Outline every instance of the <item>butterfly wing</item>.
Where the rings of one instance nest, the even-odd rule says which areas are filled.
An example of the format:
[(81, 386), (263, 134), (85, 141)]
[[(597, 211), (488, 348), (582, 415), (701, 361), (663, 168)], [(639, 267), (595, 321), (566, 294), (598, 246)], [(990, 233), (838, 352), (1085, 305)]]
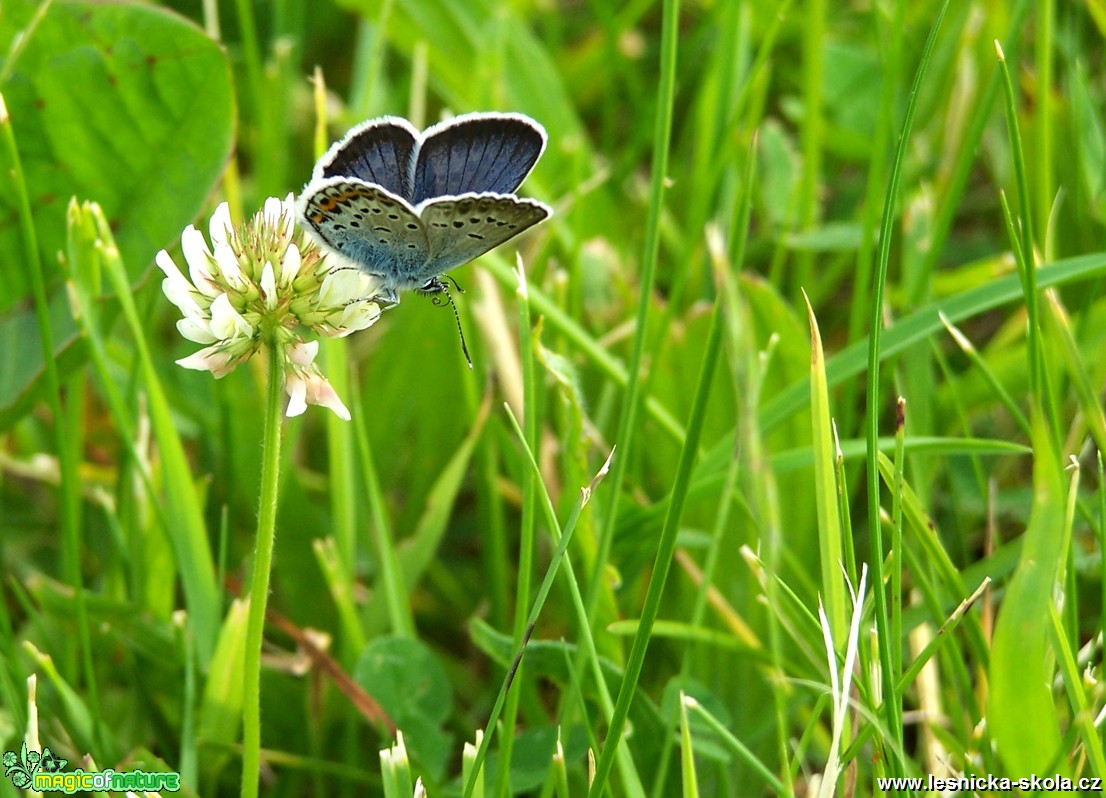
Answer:
[(412, 192), (413, 157), (421, 136), (407, 120), (397, 117), (384, 117), (361, 124), (352, 129), (317, 162), (313, 175), (314, 180), (332, 177), (353, 177), (382, 187), (393, 194), (410, 200)]
[(324, 247), (350, 260), (367, 273), (383, 277), (386, 288), (395, 290), (412, 288), (422, 284), (429, 255), (429, 243), (426, 230), (416, 211), (401, 197), (379, 186), (352, 177), (329, 177), (309, 183), (298, 201), (299, 215), (309, 231)]
[(491, 250), (548, 217), (552, 211), (541, 203), (512, 196), (542, 154), (546, 141), (545, 129), (529, 118), (519, 114), (470, 114), (433, 127), (421, 135), (405, 120), (390, 116), (355, 127), (316, 164), (312, 181), (306, 186), (297, 204), (300, 219), (324, 248), (347, 258), (367, 273), (382, 277), (386, 288), (393, 291), (422, 287), (434, 278)]
[(534, 166), (545, 148), (546, 136), (544, 129), (534, 120), (519, 114), (478, 113), (460, 116), (425, 131), (416, 152), (412, 177), (413, 187), (412, 202), (416, 205), (432, 198), (470, 193), (511, 194), (518, 188)]
[(476, 258), (505, 242), (548, 217), (551, 212), (547, 206), (534, 200), (491, 194), (469, 194), (459, 197), (446, 197), (425, 203), (418, 208), (427, 235), (429, 256), (424, 272), (424, 279), (429, 279)]

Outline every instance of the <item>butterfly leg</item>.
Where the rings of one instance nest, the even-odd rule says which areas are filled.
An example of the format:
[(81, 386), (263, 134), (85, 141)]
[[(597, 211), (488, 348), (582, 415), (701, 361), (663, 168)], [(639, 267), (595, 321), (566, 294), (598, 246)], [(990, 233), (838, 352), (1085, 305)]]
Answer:
[(400, 302), (393, 292), (389, 292), (391, 296), (383, 294), (379, 294), (367, 297), (362, 297), (351, 299), (345, 302), (344, 307), (348, 307), (355, 304), (363, 302), (373, 302), (379, 305), (381, 311), (391, 310)]
[[(388, 304), (394, 306), (399, 304), (399, 299), (396, 291), (392, 288), (381, 288), (373, 299), (375, 301), (380, 301)], [(387, 280), (387, 275), (368, 271), (357, 265), (343, 265), (330, 268), (330, 273), (348, 270), (363, 272), (370, 276), (379, 278), (382, 282)], [(364, 300), (359, 298), (351, 301), (349, 304)]]

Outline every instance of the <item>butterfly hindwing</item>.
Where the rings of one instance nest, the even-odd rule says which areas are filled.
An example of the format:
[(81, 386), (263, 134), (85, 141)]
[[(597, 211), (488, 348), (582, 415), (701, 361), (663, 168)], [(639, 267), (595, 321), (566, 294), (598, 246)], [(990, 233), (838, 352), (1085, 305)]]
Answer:
[(354, 128), (319, 161), (315, 168), (314, 179), (333, 177), (352, 177), (380, 186), (399, 197), (410, 198), (412, 193), (413, 165), (420, 134), (406, 120), (396, 117), (385, 117)]
[(421, 284), (429, 253), (429, 244), (424, 226), (415, 210), (402, 198), (378, 186), (350, 177), (332, 177), (314, 181), (306, 187), (300, 199), (300, 216), (325, 245), (354, 262), (367, 273), (382, 276), (388, 289), (405, 289)]
[(549, 216), (551, 212), (548, 207), (537, 201), (493, 194), (470, 194), (459, 197), (449, 197), (429, 201), (418, 208), (427, 235), (429, 258), (426, 277), (433, 277), (476, 258), (526, 230)]
[(417, 205), (429, 199), (473, 193), (511, 194), (518, 188), (537, 162), (545, 147), (546, 139), (544, 130), (529, 118), (516, 114), (473, 114), (455, 118), (427, 130), (416, 152), (413, 174), (412, 202)]

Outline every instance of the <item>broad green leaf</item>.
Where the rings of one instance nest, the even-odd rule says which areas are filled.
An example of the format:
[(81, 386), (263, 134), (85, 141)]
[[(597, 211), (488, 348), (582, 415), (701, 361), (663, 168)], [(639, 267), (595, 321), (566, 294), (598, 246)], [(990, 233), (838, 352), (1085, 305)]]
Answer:
[(838, 152), (858, 153), (869, 147), (876, 127), (882, 65), (872, 52), (854, 45), (831, 41), (826, 44), (824, 53), (823, 88), (829, 121), (832, 126), (832, 135), (828, 137), (827, 144)]
[[(48, 267), (65, 245), (67, 203), (71, 197), (98, 201), (111, 223), (122, 255), (132, 277), (144, 271), (158, 250), (170, 244), (199, 210), (223, 170), (232, 146), (233, 108), (229, 66), (221, 47), (194, 25), (171, 12), (146, 4), (54, 2), (35, 26), (29, 25), (36, 3), (7, 4), (0, 18), (0, 48), (7, 52), (12, 42), (22, 37), (0, 69), (0, 84), (19, 147), (43, 259)], [(25, 258), (16, 220), (16, 204), (5, 166), (0, 202), (0, 273), (5, 288), (0, 309), (10, 308), (27, 290)]]
[[(44, 372), (44, 363), (34, 308), (22, 306), (6, 313), (0, 312), (0, 430), (7, 429), (29, 411), (39, 399)], [(49, 302), (50, 325), (55, 335), (55, 356), (59, 373), (65, 374), (84, 363), (87, 355), (84, 343), (79, 337), (64, 292), (57, 292)], [(0, 253), (0, 272), (14, 260)], [(6, 289), (0, 292), (0, 303), (6, 302), (13, 295)], [(0, 195), (0, 205), (5, 201)]]
[[(537, 790), (548, 776), (558, 737), (558, 726), (539, 726), (520, 731), (513, 743), (511, 759), (511, 789), (515, 795)], [(568, 729), (559, 727), (565, 762), (578, 763), (584, 760), (589, 743), (584, 727), (576, 725)], [(485, 762), (485, 771), (487, 782), (494, 783), (501, 759), (499, 751), (491, 751)]]
[[(523, 657), (528, 678), (547, 678), (559, 684), (573, 684), (573, 677), (568, 670), (577, 653), (577, 646), (566, 642), (531, 638), (526, 647)], [(657, 706), (640, 688), (635, 694), (635, 700), (631, 707), (630, 715), (636, 738), (645, 748), (661, 739), (664, 733), (664, 724)], [(474, 617), (468, 624), (474, 645), (503, 667), (509, 666), (513, 654), (514, 642), (511, 636), (500, 633), (479, 618)], [(610, 690), (615, 693), (620, 687), (625, 673), (608, 658), (599, 657), (599, 665)], [(580, 675), (577, 683), (582, 694), (589, 699), (594, 699), (598, 694), (593, 677), (593, 673), (590, 669)]]
[(1029, 774), (1068, 773), (1066, 753), (1062, 747), (1060, 725), (1051, 688), (1056, 664), (1049, 645), (1049, 608), (1066, 554), (1064, 543), (1064, 492), (1059, 461), (1040, 418), (1034, 422), (1033, 439), (1035, 452), (1033, 508), (1027, 525), (1020, 563), (1008, 587), (997, 618), (991, 654), (988, 727), (999, 756), (1012, 778)]
[(760, 129), (758, 156), (760, 160), (758, 186), (759, 210), (772, 225), (786, 225), (793, 212), (794, 194), (799, 177), (799, 158), (795, 144), (789, 133), (775, 119), (767, 119)]
[(424, 644), (411, 638), (390, 636), (373, 639), (363, 652), (354, 673), (354, 680), (378, 701), (404, 735), (405, 743), (414, 760), (436, 779), (440, 778), (452, 749), (452, 739), (440, 727), (452, 710), (452, 697), (448, 677), (440, 662)]

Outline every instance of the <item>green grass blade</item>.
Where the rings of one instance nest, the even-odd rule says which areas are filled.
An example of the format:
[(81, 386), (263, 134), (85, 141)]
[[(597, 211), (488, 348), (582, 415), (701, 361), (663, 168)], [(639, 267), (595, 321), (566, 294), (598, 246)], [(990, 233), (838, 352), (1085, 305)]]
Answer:
[[(955, 296), (934, 302), (902, 318), (881, 333), (880, 357), (884, 360), (901, 352), (930, 336), (942, 327), (941, 314), (953, 323), (977, 316), (995, 308), (1023, 299), (1024, 295), (1018, 275), (1008, 275), (963, 292)], [(1038, 267), (1038, 289), (1076, 283), (1106, 274), (1106, 254), (1099, 252), (1075, 257)], [(774, 429), (801, 409), (809, 398), (809, 378), (803, 378), (763, 404), (759, 414), (760, 423), (766, 431)], [(862, 372), (865, 368), (869, 338), (848, 346), (828, 360), (826, 369), (829, 388), (835, 387), (845, 380)]]
[[(603, 571), (608, 565), (619, 509), (617, 498), (622, 490), (630, 460), (643, 380), (641, 371), (648, 331), (649, 310), (653, 302), (653, 288), (660, 246), (661, 220), (664, 203), (673, 120), (678, 43), (680, 0), (662, 0), (662, 29), (660, 79), (657, 91), (657, 105), (654, 126), (653, 157), (644, 253), (638, 283), (638, 301), (633, 346), (628, 368), (628, 381), (621, 408), (615, 440), (623, 449), (622, 455), (615, 463), (610, 482), (615, 500), (608, 502), (599, 533), (600, 537), (595, 563), (587, 589), (585, 602), (589, 618), (594, 618), (599, 596)], [(611, 758), (601, 756), (597, 778), (600, 790), (604, 785), (603, 761), (609, 771)], [(621, 729), (612, 735), (617, 741)], [(598, 795), (593, 784), (591, 795)]]
[(693, 743), (692, 741), (690, 725), (688, 721), (688, 710), (686, 697), (681, 690), (679, 703), (680, 721), (681, 753), (682, 792), (683, 798), (697, 798), (700, 794), (696, 775)]
[(871, 552), (872, 581), (876, 608), (875, 622), (878, 630), (880, 667), (884, 688), (884, 708), (894, 744), (888, 757), (891, 776), (904, 775), (905, 768), (897, 752), (902, 742), (901, 707), (894, 698), (891, 646), (899, 643), (893, 639), (887, 612), (882, 565), (884, 554), (880, 516), (878, 454), (880, 391), (880, 365), (883, 355), (881, 341), (884, 294), (889, 264), (893, 222), (896, 216), (904, 165), (921, 87), (928, 70), (942, 22), (949, 5), (946, 0), (941, 5), (928, 36), (915, 78), (899, 138), (899, 142), (887, 189), (880, 232), (876, 274), (871, 298), (867, 364), (868, 371), (866, 404), (869, 409), (866, 426), (867, 450), (867, 503)]
[(147, 393), (150, 418), (161, 456), (167, 504), (166, 509), (167, 529), (174, 550), (195, 635), (199, 662), (205, 671), (210, 660), (221, 623), (220, 593), (215, 580), (215, 569), (199, 498), (196, 492), (178, 428), (174, 421), (172, 411), (146, 341), (146, 332), (133, 299), (127, 276), (110, 241), (105, 243), (104, 269), (116, 292), (124, 318), (134, 340), (138, 363)]
[(811, 336), (811, 376), (812, 438), (815, 484), (814, 494), (817, 506), (818, 532), (821, 573), (821, 593), (833, 638), (841, 651), (846, 639), (846, 602), (840, 572), (843, 561), (841, 541), (842, 537), (834, 471), (835, 458), (828, 390), (826, 382), (824, 354), (817, 320), (807, 299), (807, 307)]
[(658, 551), (641, 615), (641, 622), (626, 665), (626, 673), (609, 727), (608, 736), (597, 764), (595, 778), (589, 790), (591, 796), (600, 796), (605, 787), (638, 681), (655, 620), (659, 611), (661, 597), (675, 551), (678, 530), (692, 470), (698, 454), (698, 446), (705, 418), (706, 405), (710, 394), (715, 369), (720, 350), (722, 326), (721, 298), (716, 301), (688, 426), (688, 433), (682, 450), (672, 491), (672, 497), (658, 546)]
[(737, 737), (716, 718), (693, 698), (688, 697), (685, 701), (688, 708), (695, 712), (697, 716), (703, 719), (728, 748), (754, 770), (776, 794), (785, 794), (787, 789), (783, 782)]
[[(93, 712), (93, 738), (96, 743), (101, 741), (99, 692), (92, 658), (90, 630), (80, 563), (82, 544), (80, 485), (78, 467), (80, 439), (74, 426), (73, 409), (68, 403), (77, 402), (79, 398), (71, 393), (65, 406), (62, 401), (62, 383), (54, 356), (55, 336), (51, 321), (42, 260), (19, 148), (4, 100), (0, 94), (0, 136), (3, 140), (7, 158), (7, 169), (14, 186), (23, 251), (22, 255), (30, 273), (35, 312), (47, 384), (47, 398), (53, 417), (52, 432), (60, 470), (59, 498), (61, 511), (62, 558), (65, 575), (76, 597), (77, 651), (69, 651), (79, 656), (82, 676), (89, 692), (89, 699)], [(68, 660), (64, 649), (58, 653)]]

